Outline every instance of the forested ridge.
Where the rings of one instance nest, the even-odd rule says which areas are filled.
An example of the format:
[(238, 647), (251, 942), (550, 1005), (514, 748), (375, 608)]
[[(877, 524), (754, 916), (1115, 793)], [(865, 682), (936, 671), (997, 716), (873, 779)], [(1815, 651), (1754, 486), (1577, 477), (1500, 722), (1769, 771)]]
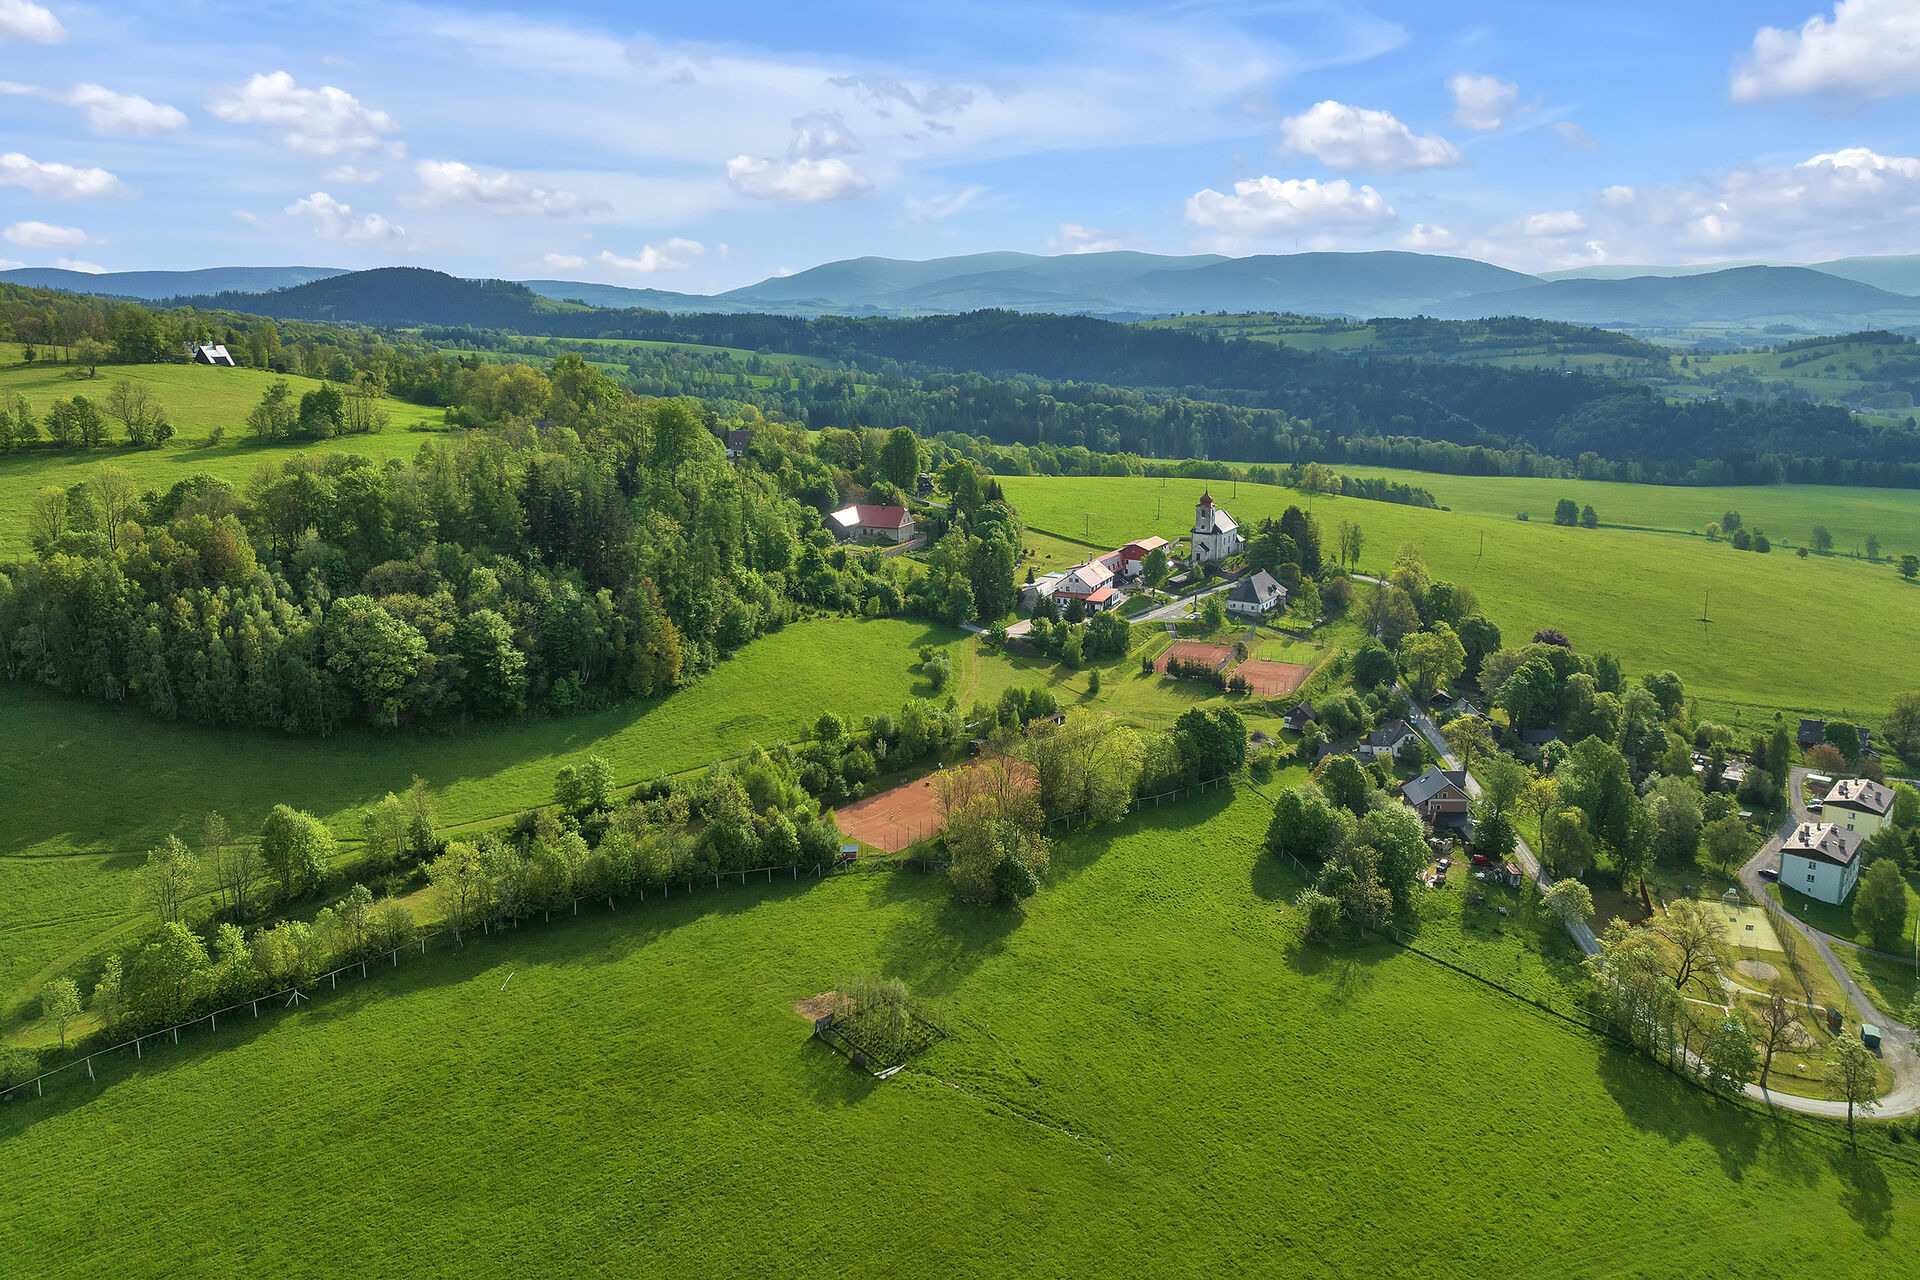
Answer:
[[(529, 292), (518, 299), (491, 281), (456, 323), (558, 337), (686, 342), (822, 357), (863, 374), (857, 387), (818, 377), (799, 379), (811, 394), (781, 407), (814, 425), (877, 424), (986, 434), (998, 442), (1082, 444), (1101, 451), (1248, 461), (1370, 462), (1484, 474), (1548, 474), (1589, 454), (1620, 469), (1613, 478), (1667, 482), (1920, 484), (1920, 430), (1872, 426), (1841, 408), (1781, 400), (1668, 402), (1650, 388), (1599, 375), (1392, 356), (1356, 359), (1251, 340), (1081, 317), (996, 311), (917, 318), (798, 318), (768, 315), (678, 315), (642, 310), (563, 310)], [(408, 307), (412, 273), (396, 270), (336, 278), (266, 295), (222, 295), (185, 301), (318, 320), (355, 319), (354, 290), (364, 293), (357, 313), (389, 323), (445, 324), (459, 309), (442, 286)]]

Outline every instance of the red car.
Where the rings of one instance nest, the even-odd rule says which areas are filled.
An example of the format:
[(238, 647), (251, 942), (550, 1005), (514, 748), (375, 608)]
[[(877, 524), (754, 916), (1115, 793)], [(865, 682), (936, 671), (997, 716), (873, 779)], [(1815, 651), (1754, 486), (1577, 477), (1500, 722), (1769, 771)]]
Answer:
[(1476, 853), (1472, 855), (1471, 864), (1474, 867), (1481, 868), (1490, 867), (1494, 865), (1491, 859), (1484, 855)]

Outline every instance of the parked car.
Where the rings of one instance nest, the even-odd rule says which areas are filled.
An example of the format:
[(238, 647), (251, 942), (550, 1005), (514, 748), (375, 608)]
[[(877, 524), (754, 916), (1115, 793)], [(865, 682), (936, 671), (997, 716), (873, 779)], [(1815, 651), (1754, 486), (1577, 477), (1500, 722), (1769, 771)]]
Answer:
[(1493, 866), (1493, 861), (1484, 854), (1474, 853), (1471, 859), (1471, 866), (1478, 868), (1484, 868)]
[(1819, 799), (1806, 800), (1805, 806), (1808, 811), (1814, 813), (1822, 812), (1824, 808), (1824, 801)]

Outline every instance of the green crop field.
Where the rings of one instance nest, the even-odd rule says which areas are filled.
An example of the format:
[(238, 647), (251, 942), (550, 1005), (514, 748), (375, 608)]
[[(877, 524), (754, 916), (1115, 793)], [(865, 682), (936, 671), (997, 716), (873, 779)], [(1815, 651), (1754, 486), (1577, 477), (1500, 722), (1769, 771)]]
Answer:
[(994, 698), (1010, 683), (1049, 683), (1047, 671), (983, 657), (974, 643), (952, 630), (911, 621), (824, 619), (795, 624), (753, 644), (690, 687), (667, 697), (576, 717), (481, 726), (444, 734), (350, 731), (321, 739), (164, 723), (140, 713), (21, 686), (0, 686), (0, 794), (7, 798), (0, 844), (0, 1016), (12, 1024), (46, 977), (63, 970), (141, 920), (132, 908), (133, 872), (149, 849), (171, 831), (190, 838), (206, 810), (220, 810), (240, 833), (253, 833), (274, 803), (288, 803), (321, 816), (343, 837), (358, 837), (358, 812), (389, 790), (403, 791), (415, 774), (429, 781), (447, 827), (499, 818), (549, 801), (557, 769), (598, 753), (611, 761), (622, 785), (711, 763), (761, 744), (801, 738), (823, 709), (860, 717), (896, 708), (909, 696), (931, 692), (913, 667), (922, 643), (950, 648), (955, 674), (947, 690), (962, 699)]
[[(163, 490), (195, 473), (207, 473), (241, 486), (261, 463), (296, 453), (358, 453), (373, 457), (410, 454), (423, 438), (416, 429), (441, 425), (442, 410), (390, 400), (382, 402), (392, 421), (382, 433), (263, 444), (246, 435), (245, 417), (278, 376), (264, 371), (191, 365), (101, 366), (97, 379), (76, 381), (66, 376), (66, 366), (7, 364), (0, 367), (0, 398), (22, 393), (39, 415), (57, 398), (83, 394), (102, 406), (113, 382), (122, 376), (153, 384), (179, 434), (168, 446), (157, 449), (128, 448), (114, 423), (116, 445), (94, 450), (36, 448), (0, 454), (0, 559), (25, 553), (27, 513), (34, 491), (49, 484), (65, 488), (84, 480), (101, 465), (109, 462), (129, 473), (141, 488)], [(296, 396), (321, 385), (317, 380), (286, 376)], [(227, 438), (218, 446), (206, 446), (207, 433), (224, 426)]]
[[(1201, 798), (1063, 841), (1048, 888), (1016, 912), (958, 905), (944, 879), (900, 873), (728, 888), (522, 929), (411, 961), (304, 1007), (204, 1029), (0, 1109), (1, 1224), (11, 1276), (175, 1276), (215, 1269), (293, 1277), (355, 1270), (381, 1274), (1113, 1275), (1532, 1276), (1899, 1274), (1920, 1244), (1920, 1170), (1879, 1136), (1851, 1156), (1840, 1136), (1719, 1103), (1650, 1065), (1457, 972), (1382, 944), (1325, 951), (1302, 943), (1284, 899), (1299, 886), (1257, 849), (1267, 806), (1247, 789)], [(882, 1084), (809, 1039), (792, 1005), (863, 968), (894, 974), (944, 1010), (954, 1034)], [(1559, 963), (1535, 959), (1529, 977), (1550, 979)]]
[[(1365, 535), (1362, 569), (1384, 572), (1404, 543), (1417, 547), (1434, 576), (1471, 586), (1511, 643), (1523, 643), (1539, 626), (1559, 627), (1582, 649), (1615, 651), (1632, 672), (1671, 668), (1720, 716), (1795, 711), (1878, 722), (1893, 692), (1914, 685), (1915, 672), (1908, 655), (1920, 651), (1920, 588), (1901, 581), (1890, 567), (1845, 558), (1743, 553), (1705, 539), (1623, 530), (1554, 527), (1548, 511), (1529, 522), (1345, 498), (1312, 497), (1288, 489), (1243, 483), (1212, 484), (1216, 500), (1246, 527), (1295, 503), (1311, 506), (1329, 536), (1343, 518), (1359, 524)], [(1000, 482), (1030, 527), (1113, 546), (1149, 534), (1174, 537), (1190, 526), (1192, 505), (1205, 483), (1195, 480), (1002, 477)], [(1836, 643), (1847, 661), (1835, 665)]]

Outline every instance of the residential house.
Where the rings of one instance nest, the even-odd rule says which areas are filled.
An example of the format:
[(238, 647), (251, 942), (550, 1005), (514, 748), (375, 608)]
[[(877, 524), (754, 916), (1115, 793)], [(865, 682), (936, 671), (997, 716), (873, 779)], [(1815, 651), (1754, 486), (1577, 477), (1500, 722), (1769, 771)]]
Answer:
[(1108, 609), (1117, 606), (1123, 598), (1113, 585), (1115, 577), (1114, 566), (1117, 561), (1117, 552), (1107, 554), (1066, 570), (1054, 586), (1051, 595), (1059, 601), (1078, 599), (1090, 610)]
[(727, 457), (731, 460), (737, 460), (745, 456), (747, 448), (756, 434), (750, 429), (737, 429), (726, 432), (725, 441)]
[(1374, 730), (1363, 737), (1356, 747), (1355, 754), (1364, 759), (1373, 760), (1384, 756), (1394, 760), (1405, 745), (1418, 740), (1418, 733), (1404, 720), (1398, 720)]
[(1548, 728), (1522, 730), (1519, 736), (1523, 745), (1536, 750), (1544, 749), (1550, 743), (1563, 740), (1563, 735), (1557, 730)]
[(1225, 607), (1229, 612), (1258, 618), (1276, 607), (1284, 608), (1287, 595), (1286, 588), (1265, 571), (1261, 570), (1241, 579), (1228, 593)]
[(1400, 789), (1403, 802), (1412, 807), (1425, 823), (1436, 830), (1446, 827), (1461, 829), (1471, 836), (1470, 802), (1467, 787), (1467, 776), (1465, 770), (1445, 770), (1435, 766), (1404, 784)]
[(1196, 507), (1196, 519), (1190, 536), (1191, 558), (1194, 564), (1225, 559), (1243, 550), (1244, 540), (1235, 521), (1222, 509), (1215, 507), (1209, 491), (1203, 491), (1203, 495)]
[(1843, 779), (1835, 783), (1824, 798), (1823, 816), (1850, 831), (1857, 831), (1864, 837), (1874, 836), (1890, 825), (1895, 796), (1891, 789), (1868, 779)]
[(1825, 722), (1821, 720), (1801, 718), (1799, 722), (1797, 741), (1799, 748), (1806, 750), (1825, 741)]
[(1778, 878), (1779, 884), (1821, 901), (1837, 905), (1846, 900), (1858, 879), (1860, 871), (1859, 851), (1864, 841), (1862, 834), (1828, 823), (1797, 825), (1783, 843)]
[(1118, 575), (1129, 582), (1138, 581), (1143, 577), (1145, 560), (1156, 550), (1166, 550), (1171, 545), (1166, 539), (1155, 536), (1128, 543), (1116, 552), (1119, 559), (1117, 570)]
[(828, 524), (842, 541), (903, 543), (914, 537), (914, 520), (912, 514), (903, 506), (881, 506), (858, 504), (831, 513)]
[(237, 367), (236, 362), (224, 344), (205, 344), (195, 346), (191, 357), (194, 363), (227, 367)]
[(1020, 605), (1029, 611), (1037, 609), (1043, 601), (1050, 601), (1061, 580), (1066, 576), (1065, 571), (1058, 571), (1038, 576), (1034, 581), (1023, 586), (1020, 595)]
[(1303, 701), (1287, 711), (1283, 717), (1283, 723), (1286, 729), (1295, 733), (1303, 733), (1308, 723), (1317, 722), (1319, 718), (1317, 713), (1310, 703)]

